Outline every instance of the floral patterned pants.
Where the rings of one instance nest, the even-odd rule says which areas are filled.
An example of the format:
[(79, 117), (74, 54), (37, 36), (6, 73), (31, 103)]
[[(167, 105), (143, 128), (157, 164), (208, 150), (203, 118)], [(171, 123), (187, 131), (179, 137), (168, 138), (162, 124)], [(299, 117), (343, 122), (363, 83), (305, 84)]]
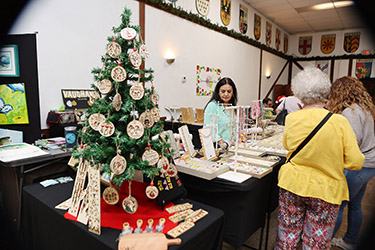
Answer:
[(330, 245), (330, 241), (339, 210), (339, 205), (329, 203), (317, 198), (306, 197), (302, 197), (288, 191), (280, 188), (279, 199), (278, 232), (275, 249), (285, 250), (294, 249), (296, 250), (302, 234), (303, 245), (302, 250), (310, 250), (314, 249), (318, 250), (329, 249)]

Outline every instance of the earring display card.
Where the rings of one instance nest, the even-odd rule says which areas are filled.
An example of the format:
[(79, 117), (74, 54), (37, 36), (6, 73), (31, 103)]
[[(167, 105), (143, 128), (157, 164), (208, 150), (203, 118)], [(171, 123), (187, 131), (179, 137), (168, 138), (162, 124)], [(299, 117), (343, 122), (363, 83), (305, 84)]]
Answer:
[(192, 142), (192, 138), (190, 136), (188, 128), (185, 124), (184, 126), (182, 126), (178, 129), (179, 131), (180, 136), (182, 140), (183, 145), (186, 152), (188, 152), (190, 156), (193, 156), (194, 152), (195, 154), (194, 146)]
[(216, 156), (216, 154), (215, 149), (212, 141), (211, 130), (209, 127), (205, 128), (199, 129), (199, 133), (202, 147), (204, 154), (204, 159), (210, 160), (218, 158)]

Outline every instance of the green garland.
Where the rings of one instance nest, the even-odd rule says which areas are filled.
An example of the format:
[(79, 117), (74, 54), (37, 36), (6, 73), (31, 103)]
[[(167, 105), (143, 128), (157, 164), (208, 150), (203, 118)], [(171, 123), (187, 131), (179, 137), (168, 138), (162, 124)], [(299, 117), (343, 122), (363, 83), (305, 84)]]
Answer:
[(287, 60), (298, 61), (322, 60), (339, 59), (354, 59), (371, 58), (375, 58), (375, 54), (366, 55), (358, 54), (346, 54), (338, 56), (326, 56), (304, 57), (293, 57), (259, 42), (240, 33), (233, 30), (234, 29), (229, 30), (224, 26), (220, 26), (216, 24), (211, 23), (210, 19), (206, 18), (194, 13), (185, 11), (180, 7), (176, 7), (171, 3), (166, 3), (160, 0), (137, 0), (139, 1), (174, 15), (192, 22), (203, 26), (207, 28), (221, 33), (233, 38), (254, 46), (278, 56)]

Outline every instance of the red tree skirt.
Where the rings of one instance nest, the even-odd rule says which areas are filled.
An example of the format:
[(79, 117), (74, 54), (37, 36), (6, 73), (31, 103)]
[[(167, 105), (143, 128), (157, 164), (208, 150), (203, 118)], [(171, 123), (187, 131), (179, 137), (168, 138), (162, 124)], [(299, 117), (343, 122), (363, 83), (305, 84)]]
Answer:
[[(121, 187), (119, 194), (120, 198), (119, 202), (115, 205), (108, 205), (101, 197), (101, 227), (107, 227), (117, 229), (123, 229), (123, 223), (128, 222), (133, 229), (133, 230), (137, 227), (136, 222), (139, 219), (143, 219), (142, 230), (146, 229), (148, 219), (154, 219), (153, 230), (157, 224), (158, 225), (160, 218), (165, 218), (165, 222), (163, 232), (164, 233), (177, 226), (177, 223), (172, 222), (167, 218), (172, 215), (165, 211), (161, 211), (161, 209), (156, 200), (152, 200), (147, 197), (145, 193), (145, 189), (150, 184), (134, 181), (132, 181), (131, 186), (131, 195), (136, 198), (138, 205), (138, 209), (134, 214), (130, 214), (126, 212), (122, 207), (122, 201), (129, 195), (128, 188), (129, 186), (126, 180)], [(76, 221), (77, 218), (71, 215), (66, 212), (64, 216), (67, 219), (71, 220)], [(167, 208), (174, 205), (174, 204), (170, 202), (164, 207)]]

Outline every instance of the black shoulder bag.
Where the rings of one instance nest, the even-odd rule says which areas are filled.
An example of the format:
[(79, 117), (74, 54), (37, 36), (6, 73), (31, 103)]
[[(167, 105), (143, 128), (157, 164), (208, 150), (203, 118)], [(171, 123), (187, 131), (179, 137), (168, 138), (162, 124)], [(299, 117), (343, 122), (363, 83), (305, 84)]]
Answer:
[(288, 113), (287, 109), (285, 108), (286, 98), (283, 103), (283, 109), (276, 117), (274, 121), (277, 122), (278, 125), (285, 125), (285, 119)]
[(304, 140), (291, 155), (287, 160), (286, 163), (290, 162), (291, 159), (307, 144), (319, 130), (328, 120), (332, 115), (332, 114), (330, 111), (323, 119), (314, 129)]

